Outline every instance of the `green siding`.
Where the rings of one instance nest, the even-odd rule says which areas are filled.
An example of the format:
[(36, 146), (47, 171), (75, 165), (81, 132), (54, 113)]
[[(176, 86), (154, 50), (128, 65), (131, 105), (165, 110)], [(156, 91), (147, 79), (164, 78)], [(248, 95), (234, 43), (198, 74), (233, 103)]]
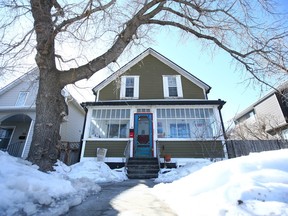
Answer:
[(97, 148), (106, 148), (107, 150), (106, 158), (107, 157), (124, 157), (124, 151), (127, 144), (127, 141), (87, 141), (84, 153), (84, 157), (94, 157), (98, 156), (96, 154)]
[(165, 154), (171, 154), (173, 159), (174, 158), (222, 158), (224, 157), (223, 146), (221, 141), (159, 141), (159, 145), (161, 150), (161, 157), (164, 157)]
[[(164, 99), (163, 86), (163, 79), (162, 75), (179, 75), (179, 73), (175, 71), (171, 68), (151, 55), (149, 55), (128, 70), (122, 75), (136, 75), (140, 76), (139, 81), (139, 99)], [(202, 88), (194, 84), (194, 83), (182, 76), (181, 77), (183, 92), (183, 99), (205, 99), (205, 95)], [(116, 89), (116, 83), (117, 82), (113, 81), (106, 86), (100, 91), (99, 100), (120, 100), (120, 88)], [(121, 81), (120, 77), (118, 81)]]

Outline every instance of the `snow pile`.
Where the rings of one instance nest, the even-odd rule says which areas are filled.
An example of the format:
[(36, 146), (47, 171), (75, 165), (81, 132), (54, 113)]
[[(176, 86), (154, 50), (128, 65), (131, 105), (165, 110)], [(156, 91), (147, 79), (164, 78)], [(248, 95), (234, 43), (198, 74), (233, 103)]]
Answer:
[[(38, 171), (36, 166), (31, 165), (31, 163), (22, 159), (9, 156), (7, 153), (0, 151), (0, 188), (1, 194), (0, 211), (0, 215), (60, 215), (68, 211), (70, 207), (78, 205), (89, 195), (97, 193), (102, 189), (96, 184), (100, 182), (121, 181), (126, 178), (124, 172), (118, 172), (111, 170), (104, 162), (88, 161), (69, 167), (62, 164), (56, 168), (58, 170), (49, 174)], [(69, 172), (65, 172), (64, 169), (69, 170)]]
[(161, 173), (159, 175), (157, 179), (155, 179), (155, 182), (159, 183), (163, 182), (164, 183), (169, 183), (179, 179), (188, 175), (202, 168), (211, 164), (212, 163), (210, 160), (206, 159), (196, 159), (189, 162), (183, 166), (178, 168), (168, 169), (161, 169)]
[[(158, 184), (153, 189), (155, 194), (165, 201), (180, 215), (248, 215), (288, 215), (288, 150), (282, 150), (259, 153), (254, 153), (248, 156), (238, 158), (214, 163), (199, 170), (170, 184)], [(171, 182), (171, 175), (169, 180)]]
[[(156, 181), (160, 183), (151, 189), (155, 195), (168, 204), (180, 216), (193, 215), (202, 216), (229, 216), (240, 215), (244, 216), (257, 215), (288, 215), (288, 149), (259, 153), (255, 153), (244, 157), (212, 163), (206, 160), (198, 160), (165, 174), (161, 174)], [(99, 192), (100, 188), (97, 183), (127, 180), (124, 169), (112, 170), (104, 163), (93, 160), (84, 161), (69, 167), (59, 162), (55, 168), (57, 170), (48, 174), (39, 171), (27, 161), (12, 157), (0, 151), (0, 188), (1, 194), (0, 215), (60, 215), (66, 213), (70, 207), (81, 203), (86, 196)]]

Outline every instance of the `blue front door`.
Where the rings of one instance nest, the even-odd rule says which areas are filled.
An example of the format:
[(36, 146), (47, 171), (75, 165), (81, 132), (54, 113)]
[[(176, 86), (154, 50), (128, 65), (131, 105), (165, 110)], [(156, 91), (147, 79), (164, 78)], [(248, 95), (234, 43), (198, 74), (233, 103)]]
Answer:
[(153, 145), (153, 120), (152, 113), (138, 113), (134, 114), (134, 138), (133, 142), (134, 146), (134, 157), (152, 157), (153, 155), (152, 147)]

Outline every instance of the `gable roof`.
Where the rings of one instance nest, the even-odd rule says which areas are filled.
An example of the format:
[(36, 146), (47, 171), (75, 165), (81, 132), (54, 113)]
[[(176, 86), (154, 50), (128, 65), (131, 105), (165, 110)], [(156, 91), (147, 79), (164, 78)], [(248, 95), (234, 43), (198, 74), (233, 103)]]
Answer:
[(273, 89), (261, 98), (247, 107), (239, 113), (233, 118), (233, 121), (236, 121), (248, 113), (253, 111), (256, 106), (260, 104), (264, 101), (266, 100), (278, 92), (282, 91), (288, 88), (288, 80), (277, 87)]
[(107, 78), (93, 88), (92, 90), (95, 94), (98, 90), (100, 90), (120, 76), (128, 70), (146, 57), (146, 56), (151, 55), (177, 72), (189, 80), (205, 90), (206, 94), (210, 91), (211, 87), (207, 84), (196, 77), (181, 67), (170, 60), (153, 49), (149, 48), (142, 53), (129, 62), (117, 71), (115, 72)]
[(25, 81), (32, 81), (37, 79), (39, 75), (39, 72), (37, 67), (36, 67), (32, 69), (18, 78), (14, 80), (2, 88), (0, 90), (0, 95), (1, 95), (18, 85), (22, 82)]

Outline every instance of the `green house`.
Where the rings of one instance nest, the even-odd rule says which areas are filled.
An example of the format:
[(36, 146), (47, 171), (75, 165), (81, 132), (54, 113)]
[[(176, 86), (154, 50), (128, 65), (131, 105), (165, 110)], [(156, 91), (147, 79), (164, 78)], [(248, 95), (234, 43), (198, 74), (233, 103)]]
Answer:
[(208, 100), (207, 96), (211, 87), (193, 75), (154, 50), (149, 48), (102, 82), (93, 88), (95, 96), (95, 102), (87, 102), (82, 104), (86, 110), (85, 132), (83, 138), (81, 160), (97, 157), (97, 149), (107, 149), (105, 160), (108, 165), (126, 163), (129, 158), (156, 158), (160, 163), (164, 163), (164, 155), (170, 155), (172, 160), (168, 163), (181, 164), (196, 158), (225, 158), (224, 139), (224, 129), (221, 114), (221, 109), (226, 102), (219, 100)]

